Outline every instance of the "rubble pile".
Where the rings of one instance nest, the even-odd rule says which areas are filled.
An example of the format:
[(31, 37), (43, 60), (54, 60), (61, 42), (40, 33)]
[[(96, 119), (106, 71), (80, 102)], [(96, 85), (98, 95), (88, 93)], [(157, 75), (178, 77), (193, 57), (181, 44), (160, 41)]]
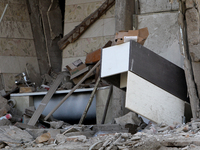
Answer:
[(180, 150), (196, 150), (200, 148), (200, 144), (199, 140), (200, 136), (200, 120), (195, 120), (197, 121), (192, 121), (186, 124), (175, 124), (170, 126), (163, 124), (155, 124), (150, 122), (147, 127), (139, 132), (132, 134), (127, 132), (107, 131), (95, 131), (96, 126), (88, 126), (80, 125), (68, 126), (64, 129), (29, 129), (23, 130), (15, 126), (0, 126), (0, 137), (1, 138), (0, 147), (2, 150), (5, 149), (25, 149), (29, 150), (36, 149), (64, 149), (97, 150), (95, 149), (104, 150), (126, 150), (135, 149), (140, 150), (144, 149), (153, 150), (165, 150), (169, 149)]

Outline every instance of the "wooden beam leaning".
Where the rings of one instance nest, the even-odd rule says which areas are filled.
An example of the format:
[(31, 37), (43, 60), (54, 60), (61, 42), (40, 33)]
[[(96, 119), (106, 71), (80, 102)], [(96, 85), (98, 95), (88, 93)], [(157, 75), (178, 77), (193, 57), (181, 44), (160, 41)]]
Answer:
[(111, 96), (113, 89), (113, 85), (110, 85), (110, 89), (109, 92), (106, 103), (104, 111), (103, 116), (101, 123), (102, 124), (106, 123), (105, 122), (105, 120), (108, 108), (110, 102)]
[(77, 26), (70, 32), (61, 39), (58, 43), (59, 48), (62, 50), (69, 44), (75, 42), (89, 27), (99, 18), (105, 13), (115, 4), (115, 0), (106, 0), (100, 7), (86, 18)]
[(79, 86), (94, 70), (100, 65), (101, 61), (98, 61), (94, 67), (81, 79), (77, 85), (73, 87), (73, 88), (60, 102), (44, 119), (45, 120), (47, 120), (60, 106), (66, 101), (64, 100), (68, 100), (67, 99)]
[(96, 82), (95, 86), (89, 100), (87, 105), (85, 109), (79, 122), (79, 126), (80, 125), (82, 124), (84, 120), (91, 105), (95, 94), (97, 90), (98, 85), (100, 81), (100, 77), (99, 76)]
[(28, 125), (32, 125), (34, 126), (42, 113), (48, 103), (58, 87), (66, 74), (65, 72), (62, 73), (58, 75), (58, 76), (51, 87), (50, 88), (46, 95), (44, 97), (40, 104), (32, 116), (28, 123)]

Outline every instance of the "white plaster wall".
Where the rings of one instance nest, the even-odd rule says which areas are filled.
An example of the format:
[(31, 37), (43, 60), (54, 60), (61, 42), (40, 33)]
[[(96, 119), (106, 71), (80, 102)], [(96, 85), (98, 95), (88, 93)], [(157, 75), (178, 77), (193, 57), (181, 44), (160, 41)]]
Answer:
[[(39, 68), (35, 49), (32, 32), (29, 15), (28, 10), (26, 3), (26, 0), (9, 0), (9, 2), (8, 7), (1, 23), (0, 24), (0, 74), (2, 74), (2, 78), (3, 82), (1, 83), (0, 84), (3, 84), (4, 89), (7, 91), (11, 90), (15, 85), (15, 75), (25, 71), (25, 67), (26, 63), (29, 63), (34, 67), (35, 71), (39, 73)], [(1, 16), (5, 7), (8, 2), (7, 0), (1, 0), (0, 3), (0, 16)]]
[[(75, 42), (70, 44), (63, 50), (63, 54), (62, 69), (69, 63), (70, 63), (74, 60), (81, 58), (84, 63), (86, 55), (86, 54), (96, 50), (102, 47), (110, 40), (114, 40), (115, 28), (115, 24), (114, 11), (115, 7), (113, 6), (108, 12), (99, 19)], [(64, 31), (64, 35), (68, 34), (72, 29), (80, 23), (88, 16), (98, 8), (105, 0), (66, 0), (65, 12)]]
[(139, 0), (140, 10), (141, 15), (138, 15), (138, 29), (146, 27), (148, 27), (149, 33), (149, 35), (144, 45), (144, 46), (163, 57), (173, 63), (182, 68), (183, 68), (183, 58), (179, 42), (180, 28), (178, 22), (178, 13), (179, 5), (178, 1), (174, 0), (171, 4), (168, 0), (155, 0), (151, 1), (147, 0)]
[(180, 28), (178, 22), (178, 12), (165, 12), (163, 13), (156, 13), (144, 15), (139, 15), (138, 18), (138, 28), (148, 27), (149, 32), (149, 36), (145, 42), (144, 46), (151, 50), (170, 61), (171, 62), (182, 68), (183, 68), (183, 57), (180, 50), (179, 39), (179, 35)]

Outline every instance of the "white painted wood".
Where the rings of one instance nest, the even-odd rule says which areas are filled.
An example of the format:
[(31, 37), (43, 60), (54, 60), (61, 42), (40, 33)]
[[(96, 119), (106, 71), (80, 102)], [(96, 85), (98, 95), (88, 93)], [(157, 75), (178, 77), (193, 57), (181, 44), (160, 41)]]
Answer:
[(124, 44), (117, 45), (102, 49), (102, 53), (101, 70), (101, 77), (105, 77), (121, 73), (126, 72), (128, 71), (129, 63), (130, 42), (126, 42), (128, 43), (122, 43)]
[(184, 101), (176, 97), (160, 88), (129, 71), (128, 72), (127, 90), (126, 95), (126, 102), (125, 107), (139, 114), (144, 117), (157, 123), (161, 123), (162, 122), (171, 125), (175, 122), (183, 123), (182, 122), (182, 116), (184, 116)]

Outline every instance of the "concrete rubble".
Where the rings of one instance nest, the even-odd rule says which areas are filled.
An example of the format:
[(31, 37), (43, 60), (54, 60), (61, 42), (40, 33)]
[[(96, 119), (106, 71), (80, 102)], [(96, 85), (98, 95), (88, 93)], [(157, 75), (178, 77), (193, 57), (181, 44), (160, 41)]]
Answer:
[[(0, 150), (64, 150), (128, 150), (196, 150), (200, 149), (200, 107), (199, 103), (200, 87), (199, 69), (200, 61), (200, 32), (199, 28), (200, 24), (200, 0), (123, 0), (108, 0), (91, 2), (93, 0), (77, 1), (64, 0), (65, 12), (61, 12), (60, 0), (26, 0), (26, 2), (10, 2), (8, 12), (2, 20), (0, 34), (1, 59), (0, 74)], [(60, 113), (58, 118), (54, 118), (56, 110), (73, 94), (77, 96), (72, 98), (67, 105), (71, 103), (71, 109), (65, 108)], [(15, 13), (26, 15), (22, 17), (15, 17), (14, 9), (15, 3), (19, 3), (17, 9), (24, 6), (24, 13)], [(76, 99), (80, 100), (83, 93), (89, 94), (92, 92), (88, 100), (83, 103), (73, 103)], [(9, 49), (16, 49), (16, 57), (13, 50), (6, 54), (2, 52), (9, 50), (8, 44), (1, 44), (9, 42), (10, 37), (15, 46)], [(185, 87), (175, 83), (183, 76)], [(95, 103), (95, 113), (88, 115), (93, 102)], [(23, 28), (15, 27), (14, 22), (21, 22)], [(63, 36), (62, 26), (69, 26), (69, 27)], [(3, 10), (4, 2), (0, 2), (0, 10)], [(65, 121), (65, 114), (73, 123)], [(93, 28), (82, 34), (93, 23)], [(106, 69), (102, 67), (110, 64), (114, 65)], [(50, 112), (46, 114), (47, 106), (51, 107)], [(71, 10), (78, 7), (79, 13)], [(10, 63), (11, 56), (17, 58)], [(57, 93), (58, 99), (52, 99)], [(107, 16), (101, 17), (107, 11)], [(127, 63), (121, 58), (127, 58)], [(50, 101), (56, 102), (50, 106)], [(11, 22), (9, 26), (6, 26), (7, 22)], [(12, 93), (16, 94), (13, 100)], [(10, 34), (12, 28), (14, 35)], [(86, 13), (81, 13), (82, 8)], [(24, 62), (24, 57), (29, 58)], [(28, 41), (20, 45), (24, 40)], [(20, 65), (14, 61), (20, 61)], [(11, 67), (7, 67), (9, 61)], [(78, 116), (79, 110), (82, 116)], [(89, 123), (83, 121), (89, 119)], [(80, 118), (79, 124), (76, 119)], [(99, 35), (100, 30), (104, 31)], [(35, 101), (39, 102), (38, 107)], [(114, 29), (116, 34), (114, 39)], [(126, 39), (131, 39), (127, 43)], [(97, 93), (102, 87), (102, 91)], [(87, 102), (87, 107), (83, 106)], [(97, 23), (93, 22), (98, 19)], [(70, 29), (75, 26), (74, 30)], [(19, 42), (15, 42), (18, 38)], [(192, 117), (190, 115), (192, 109)]]
[[(103, 150), (112, 149), (112, 150), (116, 149), (125, 150), (134, 149), (139, 150), (143, 149), (158, 150), (166, 150), (170, 149), (179, 150), (196, 150), (200, 148), (200, 144), (199, 140), (200, 134), (200, 120), (195, 120), (197, 121), (192, 121), (186, 124), (176, 124), (169, 126), (165, 124), (155, 124), (150, 122), (146, 128), (134, 134), (129, 133), (125, 132), (119, 132), (107, 133), (102, 131), (100, 132), (96, 132), (91, 135), (86, 134), (86, 127), (89, 131), (89, 126), (79, 126), (80, 129), (85, 132), (78, 131), (76, 132), (71, 132), (71, 135), (63, 134), (67, 129), (47, 129), (39, 129), (37, 134), (35, 133), (35, 129), (22, 130), (14, 126), (1, 126), (0, 129), (1, 134), (0, 135), (1, 140), (0, 145), (2, 150), (9, 149), (13, 150), (24, 149), (28, 150), (37, 149), (56, 149), (54, 150), (62, 149), (66, 149), (73, 150), (71, 149), (84, 150), (93, 150), (98, 149)], [(77, 133), (77, 135), (73, 135), (73, 133)], [(73, 127), (78, 127), (77, 125)]]

